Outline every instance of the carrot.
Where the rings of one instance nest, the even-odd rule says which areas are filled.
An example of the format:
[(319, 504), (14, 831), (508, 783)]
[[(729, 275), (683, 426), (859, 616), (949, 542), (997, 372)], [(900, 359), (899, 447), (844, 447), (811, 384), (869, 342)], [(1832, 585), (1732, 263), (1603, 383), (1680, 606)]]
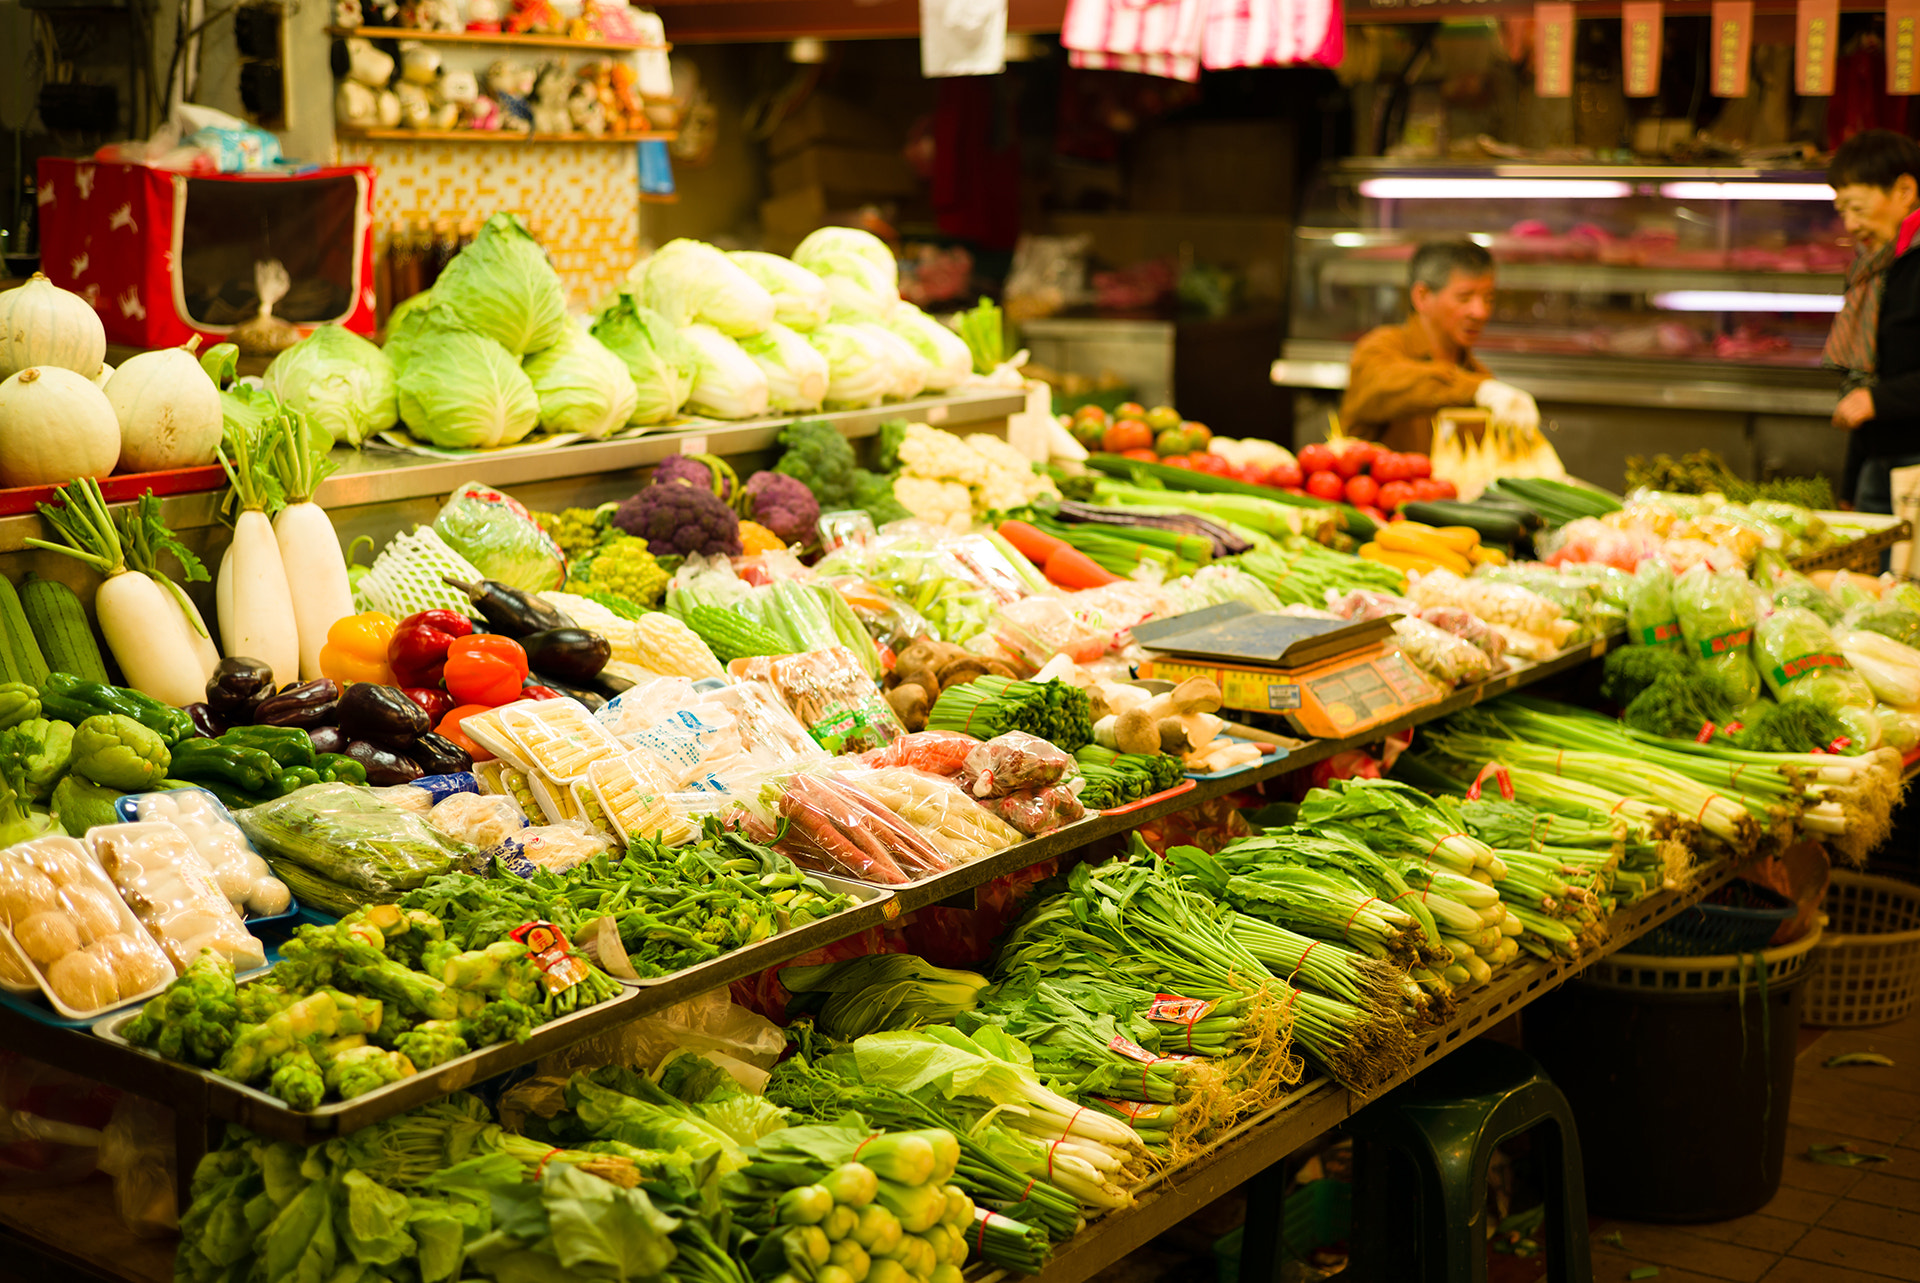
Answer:
[(829, 813), (801, 794), (797, 787), (801, 777), (795, 777), (780, 804), (781, 813), (830, 860), (858, 876), (889, 884), (903, 884), (910, 881), (881, 846), (864, 835), (850, 835), (841, 831), (832, 820)]
[(1048, 580), (1064, 588), (1077, 589), (1097, 588), (1120, 582), (1121, 578), (1100, 566), (1086, 554), (1062, 542), (1059, 547), (1044, 561), (1043, 572)]
[(1037, 566), (1044, 566), (1048, 559), (1059, 550), (1069, 547), (1063, 540), (1048, 534), (1026, 522), (1015, 520), (1004, 520), (997, 528), (997, 533)]

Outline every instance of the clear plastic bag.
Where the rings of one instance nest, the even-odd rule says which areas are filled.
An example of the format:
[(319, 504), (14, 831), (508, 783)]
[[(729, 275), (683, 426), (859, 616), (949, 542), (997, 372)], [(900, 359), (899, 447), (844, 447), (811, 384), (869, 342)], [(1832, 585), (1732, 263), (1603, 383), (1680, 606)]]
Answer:
[(876, 799), (830, 772), (802, 772), (784, 778), (772, 803), (774, 814), (786, 827), (776, 846), (804, 867), (884, 885), (901, 885), (947, 870), (954, 863), (936, 846)]
[[(71, 1019), (85, 1018), (160, 991), (173, 977), (174, 969), (142, 922), (80, 841), (66, 836), (46, 836), (0, 851), (0, 924), (6, 928), (0, 941), (0, 986), (14, 992), (42, 991), (58, 1012)], [(238, 928), (238, 917), (214, 888), (211, 893)]]
[(1024, 790), (1000, 797), (981, 800), (981, 804), (1019, 831), (1030, 836), (1037, 836), (1084, 818), (1087, 812), (1075, 792), (1063, 783), (1035, 790)]
[(1658, 559), (1649, 559), (1636, 569), (1627, 597), (1629, 639), (1635, 644), (1663, 646), (1679, 649), (1685, 646), (1673, 599), (1674, 577), (1672, 571)]
[(1074, 758), (1052, 743), (1023, 732), (1009, 731), (972, 747), (957, 779), (976, 798), (998, 797), (1024, 789), (1036, 789), (1057, 783), (1074, 770)]
[(1502, 634), (1464, 608), (1456, 606), (1435, 606), (1421, 610), (1418, 617), (1424, 622), (1460, 638), (1481, 650), (1491, 663), (1493, 672), (1503, 671), (1505, 667), (1506, 638)]
[(957, 864), (979, 859), (1017, 843), (1023, 835), (983, 807), (954, 779), (901, 766), (848, 770), (842, 776), (906, 821)]
[(1753, 657), (1767, 686), (1778, 699), (1793, 696), (1811, 699), (1840, 717), (1849, 707), (1870, 714), (1876, 699), (1866, 680), (1850, 667), (1839, 643), (1821, 618), (1808, 609), (1792, 608), (1775, 612), (1759, 622), (1754, 634)]
[(883, 748), (865, 753), (858, 759), (862, 765), (876, 768), (902, 766), (941, 776), (957, 775), (964, 767), (969, 755), (982, 741), (957, 732), (932, 730), (907, 733)]
[(221, 891), (215, 875), (180, 828), (168, 822), (138, 822), (91, 828), (85, 842), (128, 906), (160, 945), (177, 970), (184, 971), (204, 948), (214, 950), (241, 973), (266, 965), (264, 946), (247, 931), (238, 911)]
[(853, 652), (837, 645), (808, 654), (751, 657), (733, 660), (728, 669), (737, 678), (767, 682), (816, 742), (830, 753), (857, 753), (884, 746), (905, 732), (898, 719)]
[[(770, 1070), (787, 1048), (786, 1033), (766, 1017), (731, 1002), (726, 988), (720, 988), (665, 1008), (567, 1048), (539, 1062), (544, 1074), (564, 1074), (577, 1069), (617, 1063), (646, 1073), (682, 1050), (706, 1056), (725, 1068), (749, 1091), (762, 1091)], [(509, 1099), (502, 1099), (503, 1116), (510, 1108)]]
[(1492, 662), (1484, 651), (1470, 643), (1416, 617), (1404, 616), (1393, 622), (1392, 628), (1403, 652), (1430, 675), (1450, 686), (1480, 681), (1493, 674)]
[(1878, 700), (1903, 707), (1920, 703), (1920, 651), (1876, 632), (1845, 628), (1834, 631), (1833, 637), (1847, 661), (1865, 680)]
[(1357, 588), (1336, 599), (1334, 590), (1328, 589), (1328, 609), (1334, 614), (1348, 620), (1366, 620), (1384, 618), (1391, 614), (1417, 615), (1421, 607), (1409, 599), (1391, 594)]
[[(439, 832), (423, 818), (382, 803), (366, 787), (323, 782), (241, 812), (236, 818), (251, 840), (284, 877), (291, 868), (303, 870), (360, 903), (388, 902), (475, 853), (471, 848)], [(296, 880), (296, 895), (307, 901), (312, 878)]]
[(1673, 603), (1687, 647), (1699, 655), (1705, 664), (1719, 672), (1744, 706), (1759, 698), (1762, 692), (1761, 677), (1749, 655), (1758, 613), (1751, 583), (1739, 572), (1716, 573), (1698, 564), (1674, 581)]
[(486, 577), (524, 591), (539, 592), (558, 590), (565, 582), (565, 557), (558, 545), (538, 524), (524, 506), (509, 496), (474, 481), (456, 488), (434, 520), (433, 529), (442, 540)]
[(1115, 630), (1105, 625), (1104, 617), (1076, 599), (1034, 596), (1003, 606), (994, 613), (994, 639), (1036, 669), (1061, 654), (1079, 663), (1091, 662), (1106, 652), (1115, 640)]
[(536, 867), (555, 873), (563, 873), (614, 847), (614, 843), (604, 835), (581, 824), (565, 823), (527, 827), (507, 837), (488, 851), (498, 869), (522, 877), (530, 877)]
[(448, 836), (472, 846), (489, 847), (504, 841), (526, 827), (526, 817), (511, 799), (499, 796), (463, 793), (451, 796), (434, 806), (428, 816), (429, 822)]
[(139, 821), (171, 822), (183, 832), (210, 869), (220, 890), (238, 910), (256, 915), (275, 915), (287, 911), (292, 897), (284, 883), (274, 877), (265, 860), (252, 847), (223, 804), (210, 793), (196, 787), (141, 795), (135, 799), (134, 812)]

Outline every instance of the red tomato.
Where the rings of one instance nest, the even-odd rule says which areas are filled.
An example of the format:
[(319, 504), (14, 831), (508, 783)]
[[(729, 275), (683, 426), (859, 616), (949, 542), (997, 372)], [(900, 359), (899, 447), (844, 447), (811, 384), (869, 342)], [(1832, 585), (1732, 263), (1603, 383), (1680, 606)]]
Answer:
[(1188, 456), (1193, 470), (1221, 476), (1226, 475), (1230, 466), (1224, 457), (1207, 452), (1196, 452)]
[(1412, 499), (1422, 502), (1431, 501), (1442, 497), (1441, 483), (1430, 478), (1419, 478), (1408, 483), (1413, 489)]
[(1383, 484), (1392, 481), (1405, 479), (1406, 475), (1403, 456), (1397, 453), (1383, 451), (1372, 463), (1370, 471), (1373, 478)]
[(1129, 401), (1118, 405), (1112, 415), (1115, 420), (1128, 419), (1145, 420), (1147, 411), (1144, 406), (1138, 403)]
[(1416, 497), (1411, 482), (1395, 479), (1382, 485), (1378, 493), (1377, 500), (1379, 506), (1389, 512), (1398, 508), (1404, 503)]
[(1335, 455), (1329, 468), (1344, 480), (1353, 478), (1365, 471), (1369, 458), (1363, 450), (1347, 450)]
[(1191, 470), (1192, 464), (1187, 456), (1170, 456), (1161, 461), (1168, 466)]
[(1378, 500), (1381, 489), (1380, 483), (1370, 476), (1363, 474), (1350, 478), (1345, 484), (1345, 497), (1347, 502), (1355, 506), (1364, 508), (1374, 505)]
[(1130, 449), (1120, 452), (1123, 457), (1144, 462), (1159, 462), (1159, 456), (1150, 448)]
[(1323, 443), (1312, 443), (1302, 448), (1297, 455), (1298, 465), (1305, 475), (1332, 469), (1334, 454), (1330, 446)]
[(1301, 465), (1296, 462), (1284, 462), (1273, 466), (1268, 471), (1265, 484), (1285, 488), (1297, 488), (1302, 484), (1303, 476)]
[(1337, 472), (1329, 470), (1315, 471), (1307, 478), (1306, 487), (1308, 493), (1318, 498), (1333, 501), (1341, 500), (1344, 493), (1345, 482)]
[(1408, 477), (1412, 479), (1426, 478), (1431, 475), (1431, 461), (1429, 455), (1418, 453), (1410, 453), (1402, 456)]
[(1146, 423), (1137, 419), (1123, 418), (1116, 421), (1105, 431), (1102, 442), (1104, 450), (1109, 453), (1128, 453), (1135, 450), (1151, 447), (1154, 437), (1152, 430)]
[(1456, 485), (1450, 480), (1439, 478), (1428, 478), (1428, 483), (1432, 488), (1434, 498), (1451, 500), (1457, 498), (1458, 493)]

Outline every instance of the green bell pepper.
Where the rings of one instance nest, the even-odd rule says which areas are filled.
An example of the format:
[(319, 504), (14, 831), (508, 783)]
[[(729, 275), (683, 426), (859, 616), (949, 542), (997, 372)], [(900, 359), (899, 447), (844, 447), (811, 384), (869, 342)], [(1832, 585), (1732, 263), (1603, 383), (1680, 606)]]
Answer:
[(25, 786), (27, 794), (35, 801), (47, 801), (59, 779), (68, 771), (73, 754), (75, 727), (65, 722), (38, 718), (20, 723), (11, 729), (29, 736), (35, 745), (26, 762)]
[(29, 684), (17, 682), (0, 683), (0, 730), (40, 717), (43, 710), (42, 701), (38, 691)]
[(68, 774), (54, 787), (50, 802), (52, 810), (65, 832), (76, 838), (83, 837), (90, 828), (120, 823), (120, 818), (114, 804), (121, 792), (117, 789), (94, 784), (76, 774)]
[(247, 726), (230, 729), (214, 741), (224, 745), (264, 751), (282, 768), (314, 768), (316, 756), (311, 740), (306, 731), (297, 727), (263, 726)]
[(276, 797), (283, 797), (301, 788), (322, 782), (322, 776), (316, 769), (309, 767), (291, 767), (281, 772), (270, 784), (270, 789)]
[(238, 788), (227, 782), (210, 778), (202, 780), (182, 781), (212, 794), (232, 813), (251, 808), (271, 799), (267, 793), (256, 793)]
[(87, 717), (77, 727), (73, 743), (72, 770), (94, 783), (127, 792), (144, 791), (167, 776), (171, 757), (161, 735), (128, 715), (108, 714)]
[(364, 764), (345, 754), (319, 754), (316, 758), (316, 766), (324, 781), (363, 785), (367, 782)]
[(281, 767), (268, 752), (258, 748), (243, 747), (227, 743), (223, 739), (193, 739), (182, 742), (174, 747), (171, 768), (172, 775), (204, 786), (217, 781), (249, 794), (273, 796), (272, 783), (280, 773)]
[(40, 706), (37, 714), (77, 724), (97, 715), (120, 715), (128, 717), (160, 736), (166, 746), (194, 736), (195, 732), (188, 714), (138, 691), (87, 681), (64, 672), (53, 672), (39, 688)]

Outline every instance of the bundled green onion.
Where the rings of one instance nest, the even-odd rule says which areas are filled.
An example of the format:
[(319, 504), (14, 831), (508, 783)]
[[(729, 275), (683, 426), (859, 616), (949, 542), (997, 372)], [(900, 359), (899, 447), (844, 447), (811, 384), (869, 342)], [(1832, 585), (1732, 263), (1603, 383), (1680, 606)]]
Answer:
[(1018, 681), (992, 673), (943, 690), (928, 715), (927, 729), (964, 733), (985, 740), (1016, 729), (1046, 740), (1071, 753), (1092, 742), (1091, 706), (1086, 693), (1059, 679), (1041, 683)]

